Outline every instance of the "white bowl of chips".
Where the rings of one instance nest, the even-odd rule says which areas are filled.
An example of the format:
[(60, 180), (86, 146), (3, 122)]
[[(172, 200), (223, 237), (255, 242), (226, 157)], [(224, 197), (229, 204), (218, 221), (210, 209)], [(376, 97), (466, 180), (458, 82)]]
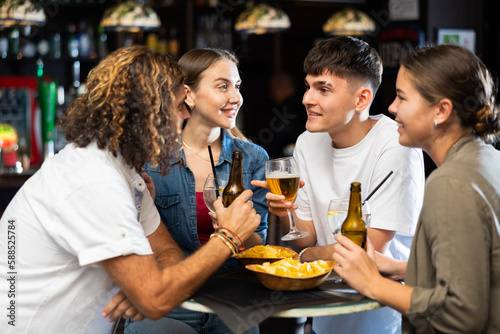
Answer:
[(306, 262), (302, 263), (296, 259), (289, 258), (270, 263), (268, 262), (261, 264), (246, 265), (246, 268), (254, 273), (261, 283), (267, 288), (273, 290), (292, 291), (312, 289), (317, 287), (323, 283), (330, 274), (335, 263), (334, 261), (327, 261), (319, 260), (311, 262)]
[(280, 246), (268, 245), (258, 245), (243, 251), (236, 255), (237, 260), (243, 265), (258, 264), (262, 264), (266, 262), (275, 262), (283, 259), (288, 258), (298, 259), (298, 254), (293, 250), (289, 248)]

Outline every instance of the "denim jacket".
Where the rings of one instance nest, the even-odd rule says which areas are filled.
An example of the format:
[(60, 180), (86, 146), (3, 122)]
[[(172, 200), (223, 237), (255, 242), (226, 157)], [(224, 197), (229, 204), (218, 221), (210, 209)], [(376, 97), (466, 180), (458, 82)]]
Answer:
[[(184, 150), (180, 150), (170, 162), (170, 170), (166, 176), (162, 176), (158, 168), (145, 167), (145, 171), (152, 177), (156, 190), (155, 203), (163, 222), (166, 226), (174, 239), (185, 253), (189, 255), (198, 249), (201, 245), (198, 238), (196, 210), (195, 177), (185, 162)], [(255, 209), (261, 216), (261, 222), (256, 231), (265, 242), (267, 234), (267, 226), (268, 209), (265, 197), (268, 190), (259, 187), (255, 187), (250, 184), (250, 180), (265, 180), (265, 163), (269, 158), (267, 152), (258, 145), (238, 139), (232, 139), (222, 130), (223, 138), (220, 158), (215, 167), (217, 173), (230, 174), (233, 150), (243, 151), (243, 177), (244, 187), (253, 191), (252, 201)]]

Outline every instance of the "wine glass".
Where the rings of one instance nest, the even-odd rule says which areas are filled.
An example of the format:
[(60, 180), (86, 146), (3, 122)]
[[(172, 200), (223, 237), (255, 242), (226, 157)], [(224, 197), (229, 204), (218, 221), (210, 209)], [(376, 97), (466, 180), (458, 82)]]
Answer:
[[(203, 189), (203, 195), (204, 201), (207, 207), (211, 212), (215, 213), (214, 205), (213, 204), (215, 200), (216, 200), (218, 196), (222, 196), (222, 192), (227, 184), (229, 176), (226, 174), (217, 174), (216, 178), (214, 178), (213, 173), (209, 173), (207, 177)], [(216, 193), (218, 188), (218, 194)]]
[[(286, 158), (273, 159), (266, 162), (266, 171), (265, 171), (267, 183), (272, 193), (285, 196), (285, 202), (293, 203), (298, 192), (300, 180), (298, 165), (293, 157), (284, 157)], [(290, 229), (289, 233), (282, 237), (281, 240), (286, 241), (294, 240), (308, 236), (308, 232), (299, 231), (296, 227), (291, 210), (287, 208), (287, 211), (290, 223)]]
[[(334, 199), (330, 201), (327, 214), (328, 222), (330, 229), (334, 235), (342, 232), (341, 231), (342, 224), (346, 218), (349, 205), (349, 199)], [(362, 204), (362, 219), (365, 223), (367, 230), (370, 224), (371, 218), (371, 214), (370, 207), (367, 201), (363, 201)]]

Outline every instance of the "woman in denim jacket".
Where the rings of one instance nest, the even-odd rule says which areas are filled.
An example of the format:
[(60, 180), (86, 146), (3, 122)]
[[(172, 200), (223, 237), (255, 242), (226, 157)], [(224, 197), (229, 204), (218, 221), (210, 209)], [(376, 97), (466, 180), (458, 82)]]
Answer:
[[(182, 131), (178, 154), (169, 162), (170, 170), (166, 176), (162, 176), (159, 169), (146, 166), (145, 170), (152, 177), (156, 190), (155, 204), (164, 223), (175, 240), (187, 256), (191, 254), (207, 241), (213, 232), (212, 217), (203, 201), (203, 186), (208, 174), (212, 172), (208, 148), (210, 144), (217, 174), (229, 174), (232, 161), (232, 152), (236, 150), (243, 152), (243, 177), (244, 187), (254, 192), (252, 199), (256, 212), (262, 216), (261, 223), (253, 235), (245, 241), (246, 248), (264, 244), (266, 239), (268, 209), (265, 197), (268, 190), (250, 185), (251, 180), (265, 180), (265, 162), (270, 158), (265, 150), (259, 146), (248, 141), (236, 127), (236, 117), (243, 101), (240, 91), (241, 81), (235, 56), (226, 50), (218, 49), (195, 49), (188, 52), (180, 58), (179, 64), (186, 73), (187, 97), (185, 102), (190, 112), (190, 117)], [(216, 315), (190, 311), (178, 308), (164, 317), (176, 319), (188, 324), (199, 333), (231, 333)], [(162, 320), (155, 321), (147, 320), (135, 323), (128, 322), (128, 333), (164, 332), (169, 329), (162, 325)], [(230, 259), (225, 265), (236, 265), (235, 259)], [(249, 332), (258, 332), (257, 327)]]

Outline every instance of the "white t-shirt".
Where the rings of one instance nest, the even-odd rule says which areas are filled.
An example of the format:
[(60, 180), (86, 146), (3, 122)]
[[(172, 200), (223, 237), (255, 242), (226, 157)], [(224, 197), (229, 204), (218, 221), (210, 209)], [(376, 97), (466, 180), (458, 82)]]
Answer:
[[(378, 121), (363, 139), (354, 146), (342, 149), (336, 149), (331, 146), (332, 140), (328, 133), (316, 133), (304, 132), (297, 140), (294, 156), (298, 163), (302, 181), (305, 181), (305, 186), (300, 189), (295, 204), (299, 206), (295, 212), (300, 219), (314, 222), (317, 238), (317, 246), (324, 246), (336, 242), (328, 224), (327, 215), (329, 200), (334, 199), (349, 199), (351, 182), (361, 182), (362, 200), (381, 182), (390, 171), (394, 172), (369, 201), (371, 212), (371, 228), (397, 231), (385, 254), (400, 260), (408, 260), (411, 244), (423, 200), (425, 176), (422, 150), (400, 146), (398, 141), (397, 124), (387, 116), (379, 115), (370, 117)], [(328, 333), (331, 328), (339, 329), (339, 333), (357, 333), (353, 328), (344, 328), (345, 321), (336, 321), (339, 317), (321, 317), (314, 319), (313, 328), (317, 333)], [(348, 318), (359, 317), (354, 323), (360, 328), (365, 320), (369, 319), (368, 313), (380, 313), (385, 309), (343, 316)], [(378, 333), (373, 319), (367, 321), (371, 333)], [(390, 333), (384, 324), (380, 324), (380, 333)], [(376, 322), (380, 317), (374, 316)], [(324, 326), (318, 327), (321, 322)]]
[[(98, 149), (94, 143), (84, 148), (77, 148), (71, 143), (51, 159), (44, 162), (40, 170), (25, 183), (10, 203), (0, 221), (0, 254), (7, 254), (9, 245), (15, 252), (15, 261), (9, 263), (5, 256), (0, 256), (0, 296), (0, 308), (13, 318), (3, 316), (0, 325), (0, 333), (109, 333), (113, 324), (101, 316), (103, 308), (118, 290), (99, 262), (111, 258), (133, 254), (148, 255), (153, 253), (146, 236), (154, 232), (160, 224), (159, 215), (140, 175), (124, 163), (121, 156), (115, 157), (108, 151)], [(5, 242), (15, 231), (15, 244)], [(5, 311), (12, 303), (15, 305), (15, 312)]]

